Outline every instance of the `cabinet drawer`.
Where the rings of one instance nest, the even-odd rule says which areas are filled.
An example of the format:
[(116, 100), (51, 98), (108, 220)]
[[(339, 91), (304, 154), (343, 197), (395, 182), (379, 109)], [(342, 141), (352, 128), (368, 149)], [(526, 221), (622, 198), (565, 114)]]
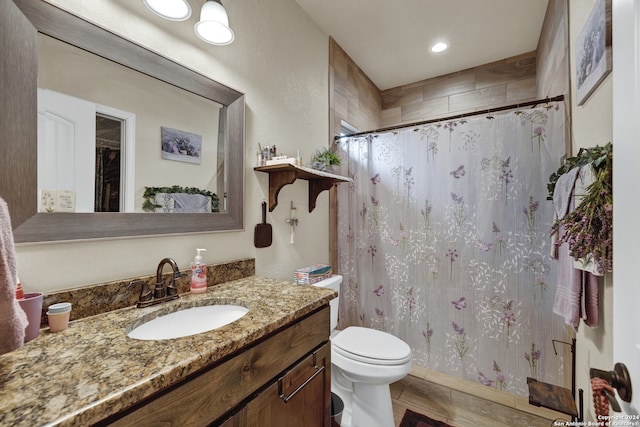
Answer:
[(326, 367), (323, 353), (314, 352), (277, 380), (278, 388), (278, 393), (280, 397), (286, 403), (319, 375), (322, 375)]
[(312, 354), (305, 358), (293, 367), (247, 404), (244, 413), (246, 426), (311, 427), (329, 427), (330, 420), (330, 344), (326, 343)]
[(329, 306), (326, 307), (295, 323), (273, 336), (247, 348), (243, 352), (232, 358), (210, 368), (157, 395), (116, 417), (107, 420), (117, 426), (156, 426), (160, 424), (167, 426), (198, 426), (207, 425), (232, 409), (298, 360), (328, 340), (329, 330)]

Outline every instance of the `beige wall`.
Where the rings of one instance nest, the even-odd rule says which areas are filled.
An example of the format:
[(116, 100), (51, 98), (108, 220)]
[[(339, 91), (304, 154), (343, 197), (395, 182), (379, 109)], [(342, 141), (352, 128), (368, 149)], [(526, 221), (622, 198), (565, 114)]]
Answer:
[[(576, 154), (581, 147), (592, 147), (596, 145), (603, 145), (612, 140), (612, 101), (613, 95), (611, 74), (605, 79), (582, 106), (576, 106), (575, 69), (575, 46), (577, 38), (593, 7), (595, 0), (569, 0), (569, 14), (571, 64), (572, 122), (573, 145), (571, 153)], [(590, 328), (582, 324), (577, 335), (577, 387), (585, 390), (585, 421), (594, 420), (595, 416), (592, 403), (590, 385), (589, 368), (593, 367), (608, 370), (613, 369), (613, 278), (612, 274), (608, 274), (601, 283), (599, 290), (599, 298), (600, 306), (599, 311), (600, 325), (596, 328)]]
[[(173, 257), (183, 269), (194, 257), (196, 247), (206, 248), (205, 261), (211, 263), (255, 256), (257, 275), (291, 280), (294, 268), (319, 262), (328, 262), (328, 192), (320, 194), (315, 212), (307, 213), (308, 190), (307, 181), (298, 181), (283, 188), (279, 196), (280, 205), (267, 217), (273, 227), (273, 246), (257, 250), (253, 245), (253, 227), (261, 221), (260, 205), (267, 196), (268, 176), (253, 171), (258, 141), (264, 145), (276, 145), (280, 151), (295, 154), (299, 147), (305, 161), (316, 148), (325, 146), (328, 139), (328, 44), (327, 37), (298, 6), (295, 0), (277, 0), (266, 2), (255, 0), (225, 2), (236, 39), (230, 46), (218, 47), (202, 43), (192, 31), (199, 14), (197, 9), (186, 22), (168, 22), (147, 11), (142, 2), (126, 0), (50, 0), (55, 4), (141, 44), (216, 80), (246, 94), (245, 191), (245, 231), (188, 235), (21, 246), (17, 248), (19, 275), (26, 290), (50, 291), (153, 273), (162, 257)], [(295, 245), (289, 244), (289, 227), (285, 222), (291, 200), (298, 208), (299, 223)]]
[[(565, 103), (568, 107), (568, 155), (575, 155), (581, 147), (592, 147), (596, 145), (603, 145), (612, 140), (612, 87), (611, 74), (603, 82), (583, 106), (576, 106), (575, 69), (575, 44), (581, 30), (596, 0), (550, 0), (538, 47), (538, 96), (552, 96), (564, 93), (567, 97)], [(594, 421), (595, 414), (592, 405), (589, 371), (590, 367), (612, 370), (612, 320), (613, 314), (612, 295), (612, 274), (602, 279), (599, 289), (600, 306), (598, 315), (601, 324), (596, 328), (589, 328), (582, 322), (576, 335), (576, 388), (584, 390), (584, 408), (586, 421)]]

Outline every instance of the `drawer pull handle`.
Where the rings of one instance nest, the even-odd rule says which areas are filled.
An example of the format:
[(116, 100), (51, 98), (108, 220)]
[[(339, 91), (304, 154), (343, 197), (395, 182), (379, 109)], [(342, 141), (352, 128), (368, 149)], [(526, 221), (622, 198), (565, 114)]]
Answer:
[(283, 392), (283, 377), (278, 379), (278, 387), (279, 397), (286, 403), (292, 398), (300, 391), (317, 376), (324, 371), (325, 367), (324, 365), (320, 366), (317, 365), (316, 357), (316, 353), (313, 353), (313, 361), (315, 372), (290, 394), (287, 397)]

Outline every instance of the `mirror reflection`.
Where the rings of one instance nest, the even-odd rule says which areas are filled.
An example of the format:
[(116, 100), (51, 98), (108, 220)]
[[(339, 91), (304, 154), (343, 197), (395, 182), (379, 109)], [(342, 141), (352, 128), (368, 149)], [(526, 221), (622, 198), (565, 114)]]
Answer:
[[(244, 94), (193, 70), (41, 0), (12, 0), (0, 16), (0, 27), (13, 29), (3, 34), (3, 54), (0, 58), (0, 78), (5, 84), (3, 96), (21, 101), (0, 106), (2, 120), (13, 125), (3, 128), (5, 141), (16, 141), (12, 149), (7, 151), (0, 173), (0, 192), (11, 208), (15, 244), (178, 234), (238, 230), (243, 230), (244, 174), (244, 129), (245, 101)], [(44, 34), (167, 83), (174, 98), (159, 101), (134, 99), (157, 115), (186, 102), (177, 99), (178, 88), (205, 99), (220, 103), (216, 107), (217, 118), (206, 115), (199, 122), (214, 126), (218, 123), (216, 140), (223, 139), (225, 144), (218, 144), (216, 159), (209, 165), (162, 159), (162, 127), (200, 135), (203, 146), (208, 137), (205, 131), (190, 126), (190, 122), (166, 123), (156, 120), (151, 128), (143, 128), (140, 113), (134, 109), (107, 101), (93, 101), (93, 103), (135, 116), (136, 124), (134, 158), (135, 165), (125, 167), (119, 183), (109, 182), (109, 189), (98, 190), (116, 197), (114, 190), (118, 186), (118, 198), (124, 200), (125, 212), (76, 212), (75, 199), (64, 190), (56, 190), (56, 203), (69, 211), (53, 213), (38, 209), (37, 156), (38, 115), (37, 110), (38, 34)], [(216, 214), (184, 213), (179, 215), (140, 211), (140, 203), (145, 203), (145, 187), (154, 186), (155, 190), (184, 185), (215, 188), (214, 192), (220, 195), (221, 212)], [(83, 86), (93, 89), (104, 84), (104, 76), (100, 73), (89, 83), (74, 82), (68, 86)], [(178, 180), (194, 169), (204, 171), (191, 176), (202, 177), (202, 182), (178, 184)], [(125, 125), (121, 156), (128, 157), (127, 142), (133, 140), (127, 134), (131, 126)], [(95, 210), (95, 170), (89, 186), (93, 188), (93, 205)], [(133, 212), (128, 212), (127, 201), (132, 197), (125, 194), (133, 194)], [(91, 99), (76, 93), (65, 93), (77, 99)], [(101, 115), (113, 118), (120, 117), (108, 111)], [(124, 190), (133, 185), (132, 192), (122, 191), (124, 181)], [(134, 93), (144, 92), (134, 88)], [(104, 205), (104, 198), (97, 203)]]
[(224, 211), (225, 182), (224, 107), (217, 103), (47, 36), (40, 33), (38, 43), (39, 57), (38, 82), (38, 211), (43, 212), (213, 212)]

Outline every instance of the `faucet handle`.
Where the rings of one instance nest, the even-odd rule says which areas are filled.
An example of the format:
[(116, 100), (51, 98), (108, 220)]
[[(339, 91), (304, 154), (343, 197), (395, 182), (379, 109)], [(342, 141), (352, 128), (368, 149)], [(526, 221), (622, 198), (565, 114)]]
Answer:
[(150, 301), (153, 299), (153, 295), (147, 282), (140, 280), (136, 280), (131, 282), (130, 282), (128, 286), (134, 286), (140, 284), (142, 285), (141, 288), (138, 300), (138, 304), (139, 303)]
[(175, 271), (169, 283), (166, 288), (166, 296), (172, 296), (177, 294), (178, 290), (176, 285), (175, 280), (187, 276), (187, 274), (179, 271)]

